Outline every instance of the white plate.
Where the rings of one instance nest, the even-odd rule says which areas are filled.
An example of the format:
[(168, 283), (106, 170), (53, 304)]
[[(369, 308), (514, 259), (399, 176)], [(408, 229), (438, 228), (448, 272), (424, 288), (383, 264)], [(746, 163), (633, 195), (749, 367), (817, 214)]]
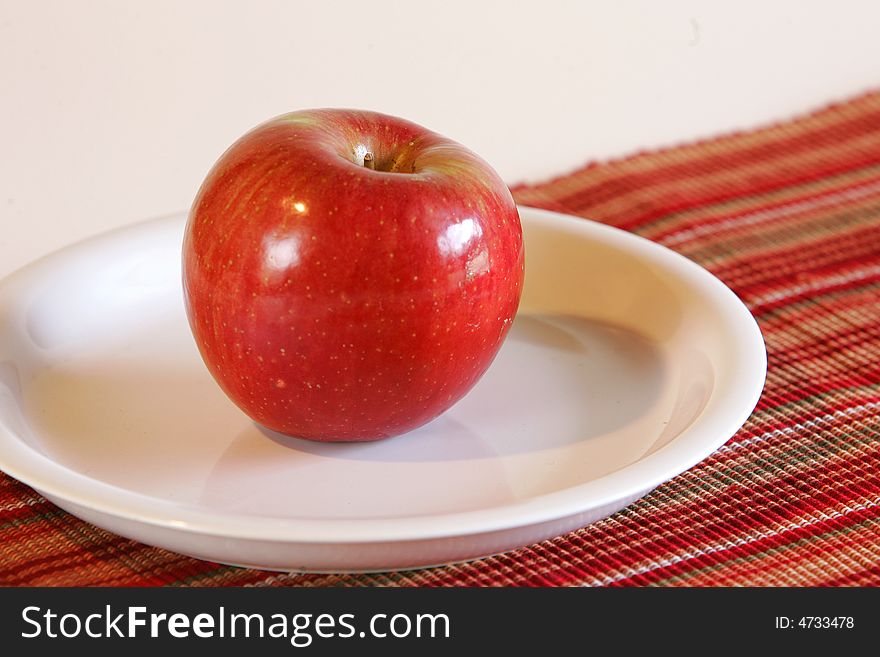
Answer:
[(391, 440), (360, 444), (321, 444), (285, 438), (261, 430), (228, 401), (202, 365), (183, 312), (179, 269), (183, 215), (146, 222), (79, 243), (30, 265), (0, 284), (0, 467), (73, 514), (121, 535), (204, 559), (271, 569), (324, 571), (394, 569), (465, 560), (536, 542), (583, 526), (620, 509), (712, 453), (742, 425), (758, 401), (767, 368), (762, 336), (749, 312), (729, 289), (696, 264), (650, 241), (593, 222), (522, 207), (527, 256), (527, 278), (521, 310), (495, 363), (476, 388), (446, 414), (419, 430)]

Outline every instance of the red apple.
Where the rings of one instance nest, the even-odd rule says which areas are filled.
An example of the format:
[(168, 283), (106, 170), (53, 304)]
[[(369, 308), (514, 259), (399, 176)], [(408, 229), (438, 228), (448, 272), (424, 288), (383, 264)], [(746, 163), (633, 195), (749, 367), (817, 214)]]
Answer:
[(198, 192), (187, 222), (183, 250), (183, 277), (187, 314), (199, 349), (208, 369), (228, 396), (257, 423), (283, 434), (317, 440), (371, 440), (402, 433), (428, 422), (460, 399), (488, 368), (503, 341), (517, 309), (523, 282), (523, 249), (520, 219), (508, 188), (486, 162), (461, 145), (408, 121), (374, 112), (326, 109), (291, 113), (266, 122), (236, 141), (218, 160)]

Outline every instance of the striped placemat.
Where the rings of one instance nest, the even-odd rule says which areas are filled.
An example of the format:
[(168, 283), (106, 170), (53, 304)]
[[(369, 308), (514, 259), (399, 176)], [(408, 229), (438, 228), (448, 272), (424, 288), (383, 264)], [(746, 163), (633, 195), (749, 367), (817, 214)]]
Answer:
[(554, 540), (498, 556), (461, 565), (401, 573), (339, 576), (271, 574), (201, 562), (117, 537), (70, 516), (11, 478), (0, 474), (0, 584), (13, 585), (601, 585), (880, 585), (880, 93), (870, 93), (799, 119), (761, 129), (587, 167), (541, 185), (516, 187), (518, 202), (580, 215), (633, 231), (676, 250), (713, 271), (743, 299), (757, 317), (768, 345), (769, 369), (766, 390), (755, 413), (739, 433), (711, 457), (611, 518)]

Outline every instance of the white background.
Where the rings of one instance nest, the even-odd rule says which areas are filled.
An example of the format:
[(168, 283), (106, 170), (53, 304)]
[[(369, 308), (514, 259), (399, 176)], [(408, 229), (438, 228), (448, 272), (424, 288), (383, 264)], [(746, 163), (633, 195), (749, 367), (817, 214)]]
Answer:
[(347, 2), (86, 1), (60, 2), (0, 0), (0, 276), (68, 242), (111, 227), (187, 208), (205, 173), (224, 148), (256, 123), (291, 109), (322, 106), (369, 108), (403, 116), (459, 140), (488, 159), (510, 184), (561, 173), (586, 162), (778, 120), (880, 84), (880, 3), (848, 1), (742, 0), (735, 2), (665, 1), (594, 2), (445, 0), (441, 2), (362, 0)]

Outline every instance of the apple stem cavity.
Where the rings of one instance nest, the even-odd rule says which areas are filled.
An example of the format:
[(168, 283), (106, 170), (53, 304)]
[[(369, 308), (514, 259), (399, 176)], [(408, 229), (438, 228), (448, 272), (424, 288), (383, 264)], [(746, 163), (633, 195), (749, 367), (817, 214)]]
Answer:
[(364, 154), (363, 164), (367, 169), (374, 170), (375, 168), (375, 161), (374, 156), (370, 151)]

